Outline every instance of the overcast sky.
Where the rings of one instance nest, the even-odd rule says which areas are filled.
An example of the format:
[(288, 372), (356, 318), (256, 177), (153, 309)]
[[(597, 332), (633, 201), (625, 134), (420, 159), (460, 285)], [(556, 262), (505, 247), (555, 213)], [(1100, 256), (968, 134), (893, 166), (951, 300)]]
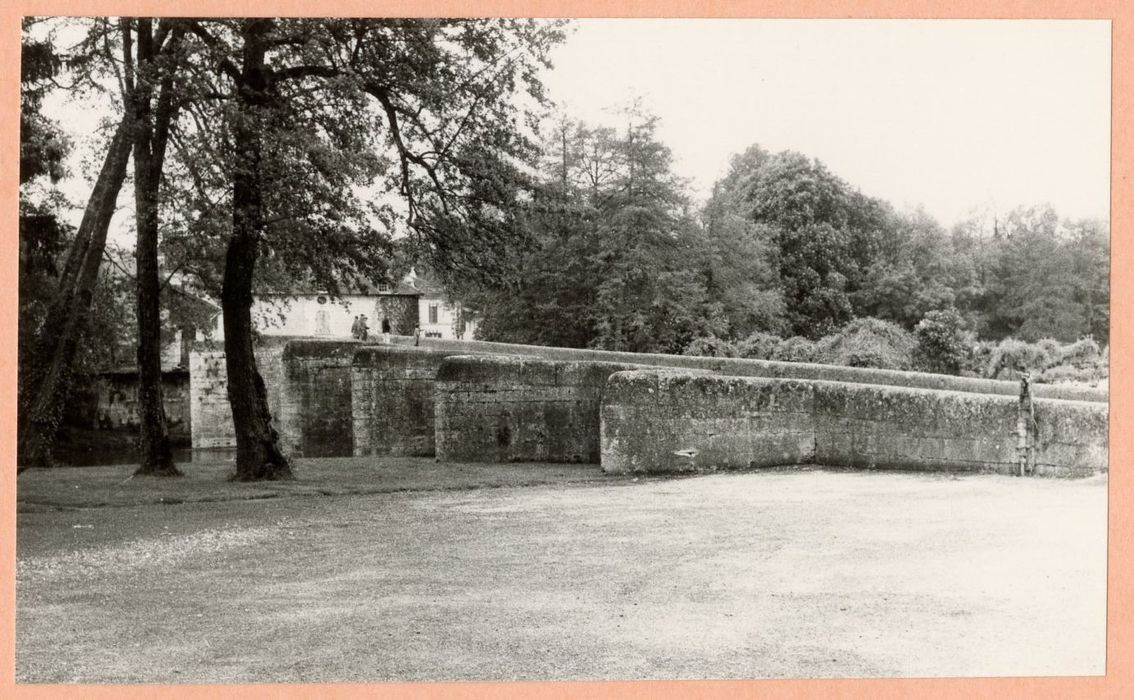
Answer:
[(555, 70), (546, 77), (549, 92), (571, 115), (593, 122), (619, 123), (609, 109), (638, 96), (661, 120), (659, 137), (673, 149), (677, 173), (691, 179), (695, 192), (703, 197), (726, 169), (729, 156), (756, 142), (771, 151), (791, 149), (816, 158), (866, 194), (881, 197), (901, 207), (922, 205), (947, 227), (977, 206), (1005, 211), (1017, 205), (1050, 202), (1062, 216), (1107, 218), (1109, 209), (1110, 29), (1109, 21), (774, 20), (594, 19), (576, 21), (574, 33), (554, 54)]
[[(729, 157), (756, 142), (770, 151), (790, 149), (818, 159), (864, 193), (885, 199), (902, 209), (921, 205), (947, 227), (977, 208), (1001, 214), (1016, 206), (1050, 202), (1064, 218), (1107, 218), (1109, 213), (1110, 25), (1108, 21), (779, 20), (577, 19), (568, 40), (553, 52), (555, 68), (544, 77), (550, 94), (572, 117), (621, 127), (614, 110), (637, 97), (660, 118), (659, 137), (674, 150), (676, 172), (690, 180), (694, 195), (702, 200), (726, 169)], [(110, 114), (104, 106), (71, 102), (56, 94), (48, 103), (76, 140), (72, 172), (87, 175), (64, 184), (64, 191), (78, 202), (85, 202), (98, 162), (79, 165), (87, 143), (103, 143), (90, 132), (99, 118)], [(115, 228), (129, 216), (129, 197), (123, 197)], [(128, 245), (133, 234), (116, 230), (113, 237)]]

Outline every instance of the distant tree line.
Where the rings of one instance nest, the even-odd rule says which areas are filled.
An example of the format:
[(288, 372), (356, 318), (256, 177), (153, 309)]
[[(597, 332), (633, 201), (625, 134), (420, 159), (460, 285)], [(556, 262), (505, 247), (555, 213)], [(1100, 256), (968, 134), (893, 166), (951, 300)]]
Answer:
[[(631, 109), (623, 129), (599, 128), (563, 119), (544, 145), (541, 169), (545, 185), (523, 213), (528, 239), (511, 254), (511, 272), (504, 284), (469, 288), (465, 296), (483, 316), (479, 336), (491, 340), (648, 352), (726, 353), (800, 360), (832, 359), (829, 353), (805, 350), (823, 338), (835, 338), (858, 319), (874, 319), (872, 338), (888, 337), (910, 359), (881, 365), (912, 365), (915, 332), (925, 337), (916, 367), (932, 371), (981, 373), (978, 345), (1008, 340), (1070, 344), (1084, 338), (1104, 347), (1109, 333), (1109, 233), (1106, 221), (1067, 221), (1046, 205), (1016, 209), (990, 221), (967, 219), (947, 230), (924, 211), (900, 212), (883, 200), (862, 194), (815, 160), (793, 152), (770, 153), (756, 145), (734, 157), (703, 208), (695, 209), (682, 182), (672, 173), (670, 150), (656, 138), (656, 118)], [(854, 335), (864, 328), (860, 322), (844, 334)]]

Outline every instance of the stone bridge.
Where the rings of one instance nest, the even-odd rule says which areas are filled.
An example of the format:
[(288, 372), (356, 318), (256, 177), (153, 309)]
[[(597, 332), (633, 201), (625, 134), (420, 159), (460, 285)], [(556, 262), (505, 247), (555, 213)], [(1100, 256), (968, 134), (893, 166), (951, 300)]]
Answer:
[[(389, 455), (433, 456), (442, 461), (594, 462), (609, 472), (673, 472), (804, 464), (833, 466), (1015, 473), (1019, 469), (1018, 383), (920, 373), (754, 360), (623, 353), (468, 341), (424, 340), (419, 348), (408, 337), (395, 337), (393, 345), (279, 338), (260, 347), (256, 355), (269, 392), (269, 406), (285, 452), (302, 457)], [(1061, 385), (1034, 385), (1033, 456), (1036, 474), (1083, 475), (1107, 470), (1107, 392)], [(235, 444), (226, 394), (223, 351), (203, 343), (190, 356), (190, 393), (193, 448), (227, 447)]]

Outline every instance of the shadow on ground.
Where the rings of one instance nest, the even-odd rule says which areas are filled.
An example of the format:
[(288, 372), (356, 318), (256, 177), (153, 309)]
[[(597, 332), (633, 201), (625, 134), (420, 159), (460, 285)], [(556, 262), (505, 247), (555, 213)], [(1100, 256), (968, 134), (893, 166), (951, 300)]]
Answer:
[(268, 482), (240, 483), (228, 481), (234, 470), (231, 461), (179, 464), (183, 477), (132, 476), (136, 465), (125, 465), (27, 470), (17, 480), (17, 506), (19, 512), (59, 509), (264, 499), (285, 496), (369, 494), (409, 491), (451, 490), (597, 481), (617, 481), (626, 479), (604, 475), (598, 465), (536, 463), (512, 464), (440, 463), (431, 458), (397, 457), (295, 459), (296, 480)]

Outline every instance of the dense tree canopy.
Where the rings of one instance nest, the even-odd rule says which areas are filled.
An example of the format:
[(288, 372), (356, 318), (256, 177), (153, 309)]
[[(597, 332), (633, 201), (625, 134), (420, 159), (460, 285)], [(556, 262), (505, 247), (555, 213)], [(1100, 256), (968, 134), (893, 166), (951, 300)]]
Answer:
[(334, 293), (343, 280), (361, 286), (386, 277), (394, 231), (406, 232), (413, 250), (445, 276), (492, 277), (504, 252), (520, 234), (515, 216), (527, 191), (524, 163), (534, 158), (529, 116), (542, 97), (538, 73), (559, 33), (558, 23), (528, 20), (227, 19), (183, 21), (186, 32), (204, 46), (191, 62), (194, 91), (201, 97), (189, 111), (196, 118), (184, 139), (196, 145), (180, 148), (185, 170), (196, 175), (192, 196), (227, 209), (231, 217), (215, 217), (208, 206), (199, 207), (204, 227), (186, 226), (189, 235), (218, 234), (225, 252), (220, 294), (224, 316), (228, 386), (237, 438), (237, 472), (240, 479), (274, 478), (291, 474), (270, 426), (265, 389), (254, 362), (250, 311), (256, 280), (261, 271), (314, 282)]
[[(912, 332), (927, 317), (933, 330), (947, 317), (949, 343), (957, 344), (960, 333), (992, 340), (1013, 336), (1032, 341), (1047, 337), (1066, 342), (1088, 335), (1105, 340), (1108, 329), (1108, 243), (1105, 222), (1064, 222), (1048, 207), (1021, 208), (993, 221), (989, 231), (977, 221), (963, 221), (948, 231), (924, 211), (898, 212), (885, 202), (859, 193), (818, 162), (792, 152), (773, 154), (755, 145), (734, 158), (699, 215), (694, 217), (682, 183), (670, 173), (669, 152), (656, 138), (656, 121), (646, 119), (623, 130), (585, 126), (562, 117), (544, 147), (541, 192), (523, 216), (533, 241), (511, 252), (514, 275), (507, 285), (466, 296), (484, 314), (481, 336), (490, 339), (572, 346), (668, 351), (694, 341), (708, 352), (726, 338), (753, 349), (776, 337), (832, 338), (854, 318), (877, 318)], [(955, 368), (958, 362), (937, 353), (928, 365)]]
[(524, 221), (533, 236), (527, 247), (514, 253), (512, 273), (506, 284), (472, 291), (468, 301), (485, 315), (481, 336), (500, 340), (648, 352), (678, 352), (697, 336), (722, 332), (725, 323), (720, 304), (711, 300), (704, 273), (711, 268), (708, 250), (681, 181), (672, 173), (670, 150), (656, 138), (656, 118), (633, 109), (626, 114), (627, 128), (619, 131), (563, 121), (545, 148), (544, 183), (527, 209)]

